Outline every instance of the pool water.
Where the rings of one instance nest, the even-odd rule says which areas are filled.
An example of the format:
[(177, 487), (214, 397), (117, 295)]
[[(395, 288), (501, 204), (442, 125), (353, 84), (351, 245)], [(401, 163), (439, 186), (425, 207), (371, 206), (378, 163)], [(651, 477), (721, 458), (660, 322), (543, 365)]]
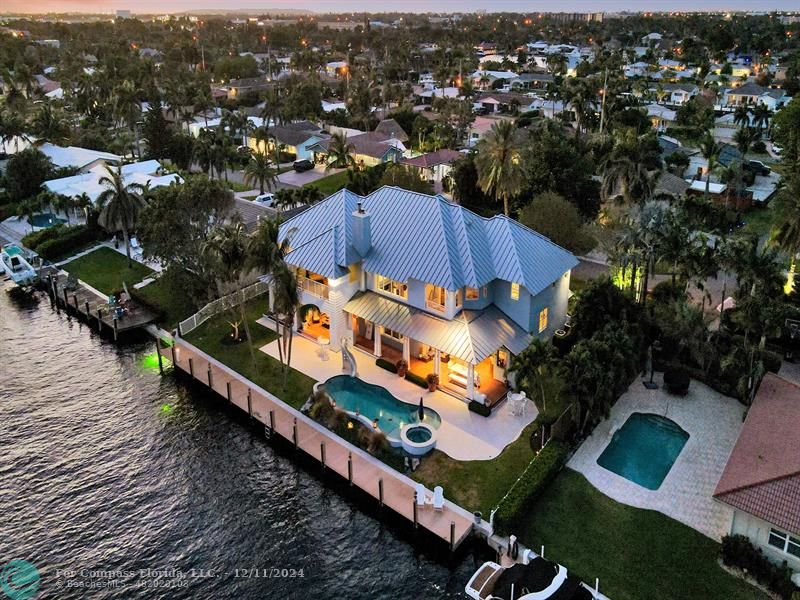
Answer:
[[(346, 375), (340, 375), (327, 380), (324, 387), (326, 391), (335, 401), (338, 408), (362, 415), (371, 421), (377, 419), (379, 429), (391, 438), (400, 438), (399, 429), (404, 425), (418, 422), (418, 405), (413, 405), (399, 400), (383, 387), (367, 383), (360, 379)], [(424, 422), (434, 428), (438, 428), (442, 422), (438, 413), (430, 408), (424, 407)]]
[(59, 224), (66, 223), (66, 220), (58, 217), (52, 213), (39, 213), (41, 214), (31, 215), (30, 222), (34, 227), (47, 228)]
[(406, 435), (409, 440), (415, 443), (423, 443), (428, 441), (432, 438), (432, 433), (427, 429), (423, 427), (414, 427), (407, 430)]
[(658, 490), (689, 438), (689, 434), (673, 421), (660, 415), (645, 413), (633, 413), (621, 428), (614, 433), (611, 441), (597, 460), (598, 465), (650, 490)]

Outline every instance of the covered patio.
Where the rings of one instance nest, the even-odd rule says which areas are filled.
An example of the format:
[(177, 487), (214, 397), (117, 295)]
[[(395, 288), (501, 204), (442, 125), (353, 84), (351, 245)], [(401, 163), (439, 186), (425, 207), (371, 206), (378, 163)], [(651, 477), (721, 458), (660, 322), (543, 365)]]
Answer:
[(410, 372), (424, 378), (431, 374), (439, 375), (439, 388), (462, 399), (478, 401), (494, 407), (505, 398), (507, 369), (512, 353), (520, 353), (530, 343), (530, 336), (493, 305), (482, 311), (462, 311), (455, 319), (448, 321), (372, 292), (364, 292), (357, 295), (346, 304), (344, 309), (350, 316), (355, 345), (360, 349), (394, 363), (404, 359), (408, 364)]

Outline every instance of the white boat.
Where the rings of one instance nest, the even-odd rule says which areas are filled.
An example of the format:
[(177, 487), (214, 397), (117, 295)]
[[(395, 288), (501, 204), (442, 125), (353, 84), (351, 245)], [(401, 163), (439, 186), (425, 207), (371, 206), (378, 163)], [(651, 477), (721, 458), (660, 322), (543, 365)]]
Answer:
[(566, 567), (537, 556), (527, 564), (516, 564), (510, 567), (505, 567), (490, 561), (483, 564), (470, 579), (465, 588), (466, 594), (474, 600), (592, 600), (602, 596), (595, 596), (592, 590), (577, 578), (568, 574)]
[(3, 247), (0, 253), (0, 264), (7, 275), (18, 285), (29, 285), (35, 282), (37, 278), (37, 272), (28, 261), (23, 250), (18, 246), (12, 244)]

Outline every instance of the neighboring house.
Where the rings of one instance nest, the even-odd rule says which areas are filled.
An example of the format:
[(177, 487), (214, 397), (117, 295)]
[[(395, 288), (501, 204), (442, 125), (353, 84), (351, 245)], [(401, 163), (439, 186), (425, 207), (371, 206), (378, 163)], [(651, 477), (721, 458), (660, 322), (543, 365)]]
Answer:
[(510, 85), (512, 89), (535, 90), (546, 89), (548, 85), (554, 81), (554, 75), (547, 73), (524, 73), (512, 80)]
[[(346, 137), (347, 143), (352, 146), (351, 155), (359, 167), (371, 167), (381, 163), (390, 162), (397, 162), (403, 155), (406, 149), (402, 142), (397, 139), (379, 132), (368, 132)], [(328, 138), (315, 143), (306, 148), (314, 155), (314, 162), (327, 162), (328, 149), (332, 140)]]
[(322, 111), (327, 113), (339, 110), (347, 111), (347, 107), (345, 102), (340, 100), (332, 99), (324, 99), (321, 101)]
[(437, 373), (441, 388), (460, 398), (493, 404), (505, 397), (510, 358), (525, 349), (534, 337), (548, 338), (565, 323), (571, 270), (579, 263), (575, 257), (543, 236), (506, 217), (484, 218), (439, 196), (421, 194), (386, 185), (364, 198), (344, 189), (280, 225), (280, 238), (291, 246), (284, 260), (297, 271), (302, 306), (295, 317), (298, 330), (315, 340), (327, 341), (336, 349), (345, 339), (371, 357), (380, 357), (393, 364), (403, 358), (411, 372), (421, 377)]
[(724, 95), (723, 103), (726, 107), (731, 108), (743, 105), (748, 105), (753, 106), (757, 104), (763, 104), (773, 111), (778, 110), (792, 99), (781, 89), (765, 88), (753, 82), (749, 82), (741, 86), (727, 90)]
[(403, 143), (408, 142), (409, 139), (407, 134), (397, 122), (392, 117), (379, 122), (374, 131), (398, 140)]
[(280, 126), (270, 127), (269, 132), (271, 139), (266, 142), (259, 142), (251, 135), (248, 139), (248, 145), (255, 150), (265, 151), (269, 154), (274, 153), (275, 149), (273, 140), (276, 140), (281, 151), (294, 155), (296, 160), (314, 160), (314, 152), (311, 148), (321, 141), (326, 140), (329, 136), (316, 125), (308, 121), (301, 122)]
[(327, 63), (325, 67), (325, 74), (330, 77), (337, 77), (342, 76), (346, 74), (348, 69), (348, 65), (346, 61), (333, 61)]
[(106, 163), (118, 163), (122, 160), (121, 156), (110, 153), (72, 146), (63, 147), (47, 142), (37, 147), (39, 150), (47, 156), (55, 167), (64, 168), (70, 167), (78, 169), (80, 173), (86, 172), (98, 165)]
[(443, 88), (415, 86), (412, 91), (416, 104), (432, 104), (435, 98), (457, 98), (460, 94), (460, 88), (451, 86)]
[(675, 122), (676, 118), (676, 111), (667, 108), (658, 104), (650, 104), (646, 106), (648, 119), (650, 118), (653, 128), (660, 133), (666, 131), (669, 126)]
[(442, 149), (437, 151), (424, 154), (411, 158), (403, 158), (399, 163), (418, 171), (421, 179), (436, 184), (441, 184), (443, 179), (449, 175), (452, 167), (452, 163), (464, 157), (463, 153), (448, 149)]
[(492, 92), (482, 94), (476, 99), (475, 105), (487, 110), (489, 113), (508, 112), (512, 112), (529, 105), (532, 99), (526, 95), (510, 92)]
[(656, 198), (678, 200), (682, 198), (689, 191), (690, 184), (680, 177), (669, 172), (665, 171), (659, 176), (653, 191), (653, 197)]
[[(678, 106), (682, 105), (686, 103), (700, 92), (699, 86), (689, 83), (667, 83), (660, 86), (665, 95), (663, 100), (666, 104)], [(657, 86), (650, 89), (656, 93), (661, 93)]]
[(263, 76), (240, 79), (231, 79), (228, 84), (221, 89), (225, 90), (229, 99), (233, 99), (237, 98), (243, 94), (264, 91), (272, 88), (275, 84)]
[(800, 586), (800, 386), (772, 373), (767, 372), (749, 409), (744, 424), (713, 495), (715, 499), (733, 508), (730, 533), (744, 535), (770, 559), (779, 563), (785, 561), (794, 572), (793, 581)]
[[(94, 166), (86, 172), (74, 176), (50, 180), (43, 183), (43, 187), (54, 193), (70, 197), (76, 197), (85, 193), (95, 203), (98, 198), (107, 187), (100, 182), (103, 177), (109, 177), (105, 163), (101, 163)], [(132, 184), (149, 185), (150, 189), (175, 183), (182, 183), (182, 178), (174, 173), (165, 173), (159, 162), (156, 159), (128, 164), (122, 166), (123, 179), (126, 184)]]

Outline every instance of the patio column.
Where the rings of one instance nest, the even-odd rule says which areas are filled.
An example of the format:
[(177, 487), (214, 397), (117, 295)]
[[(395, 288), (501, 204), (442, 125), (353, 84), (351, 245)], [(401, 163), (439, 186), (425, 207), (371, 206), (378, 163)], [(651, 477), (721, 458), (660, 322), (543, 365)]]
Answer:
[(295, 312), (295, 331), (299, 333), (302, 329), (302, 322), (300, 314), (300, 309), (298, 308)]
[(375, 356), (381, 356), (381, 339), (380, 328), (377, 324), (373, 323), (374, 350)]
[(467, 388), (466, 386), (468, 400), (474, 400), (474, 366), (472, 363), (468, 363), (467, 370)]
[(433, 366), (435, 375), (440, 375), (440, 351), (439, 349), (435, 349), (434, 358), (434, 364)]
[(274, 293), (275, 287), (273, 283), (269, 283), (268, 288), (268, 304), (270, 314), (274, 311), (274, 298), (275, 294)]
[(403, 336), (403, 359), (410, 367), (410, 338), (407, 336)]

